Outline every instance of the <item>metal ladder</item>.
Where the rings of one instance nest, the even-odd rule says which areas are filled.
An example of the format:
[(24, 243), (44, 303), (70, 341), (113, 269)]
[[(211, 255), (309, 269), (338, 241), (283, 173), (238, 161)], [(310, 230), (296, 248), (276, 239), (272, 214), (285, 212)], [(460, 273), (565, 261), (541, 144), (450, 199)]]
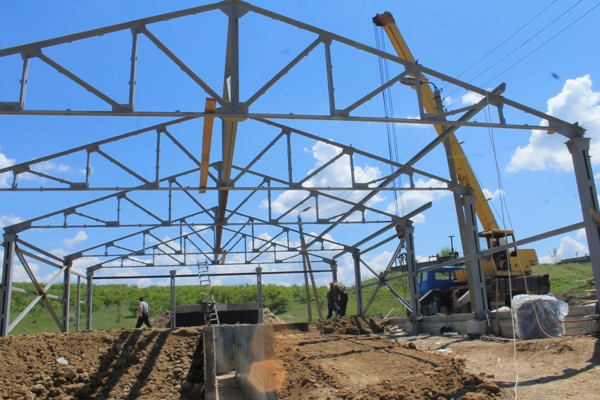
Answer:
[(208, 266), (208, 262), (202, 263), (198, 262), (198, 271), (200, 287), (200, 304), (202, 304), (205, 317), (205, 325), (219, 325), (219, 318), (214, 298), (214, 293), (212, 289)]

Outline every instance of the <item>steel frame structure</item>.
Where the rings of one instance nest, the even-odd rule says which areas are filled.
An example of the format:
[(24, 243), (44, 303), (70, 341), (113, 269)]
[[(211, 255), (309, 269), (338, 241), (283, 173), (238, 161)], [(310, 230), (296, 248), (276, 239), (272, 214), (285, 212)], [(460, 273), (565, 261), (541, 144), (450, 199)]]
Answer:
[[(494, 250), (479, 251), (472, 191), (444, 176), (416, 168), (415, 164), (443, 144), (445, 139), (462, 127), (523, 130), (539, 129), (566, 136), (573, 160), (584, 221), (508, 245), (515, 246), (585, 227), (596, 282), (600, 283), (600, 232), (592, 214), (599, 212), (595, 186), (588, 155), (589, 143), (582, 128), (503, 97), (504, 83), (490, 92), (423, 66), (402, 60), (397, 56), (238, 0), (225, 1), (20, 46), (0, 50), (0, 57), (22, 57), (21, 83), (14, 99), (0, 102), (0, 116), (102, 117), (118, 119), (132, 117), (161, 122), (0, 169), (0, 174), (12, 174), (10, 187), (0, 188), (3, 197), (19, 192), (35, 194), (54, 192), (99, 192), (100, 196), (4, 228), (4, 250), (0, 313), (0, 336), (6, 335), (39, 300), (45, 302), (50, 311), (48, 288), (61, 275), (67, 284), (73, 275), (87, 280), (87, 329), (91, 329), (92, 283), (99, 270), (145, 267), (169, 268), (172, 288), (176, 277), (190, 276), (172, 270), (204, 260), (216, 266), (252, 265), (248, 271), (230, 273), (261, 276), (270, 273), (303, 273), (298, 269), (269, 271), (263, 266), (300, 265), (309, 258), (328, 267), (314, 272), (329, 271), (335, 281), (339, 258), (352, 255), (357, 297), (357, 313), (363, 314), (361, 264), (377, 275), (361, 257), (399, 239), (393, 228), (403, 226), (411, 300), (399, 299), (414, 310), (413, 317), (419, 317), (417, 278), (412, 219), (432, 206), (429, 202), (401, 216), (388, 212), (373, 201), (378, 195), (395, 191), (452, 191), (465, 215), (464, 260), (469, 261), (477, 315), (483, 318), (487, 310), (480, 257)], [(249, 96), (241, 96), (240, 53), (240, 21), (252, 14), (294, 27), (313, 37), (306, 46)], [(50, 54), (54, 48), (110, 34), (131, 32), (128, 95), (125, 102), (110, 96)], [(155, 34), (153, 25), (210, 12), (225, 14), (227, 23), (225, 54), (220, 91)], [(366, 150), (324, 138), (327, 133), (310, 133), (296, 124), (315, 120), (325, 125), (333, 123), (356, 123), (441, 125), (444, 132), (401, 164)], [(136, 100), (139, 43), (146, 39), (217, 106), (213, 108), (170, 111), (143, 109)], [(401, 85), (401, 78), (414, 75), (418, 89), (421, 74), (481, 95), (482, 100), (470, 106), (433, 115), (426, 113), (417, 90), (418, 119), (396, 118), (370, 112), (369, 103), (386, 90), (402, 91), (414, 101), (414, 93)], [(320, 113), (302, 113), (289, 106), (288, 112), (252, 112), (252, 108), (275, 86), (318, 50), (323, 50), (324, 91), (327, 99)], [(383, 59), (399, 69), (396, 75), (342, 106), (336, 97), (333, 52), (342, 45), (369, 57)], [(96, 109), (30, 108), (26, 100), (34, 67), (43, 63), (67, 78), (102, 104)], [(119, 231), (114, 238), (60, 258), (23, 238), (28, 231), (38, 229), (99, 229)], [(209, 162), (197, 154), (199, 141), (187, 142), (186, 130), (197, 131), (196, 121), (220, 122), (220, 160)], [(18, 260), (36, 286), (35, 299), (11, 324), (10, 317), (11, 293), (20, 289), (13, 287), (13, 269)], [(335, 149), (335, 155), (303, 176), (296, 164), (296, 142), (318, 142)], [(245, 148), (246, 162), (234, 162), (236, 146), (239, 156), (241, 129), (251, 123), (272, 137), (255, 155)], [(45, 172), (39, 165), (66, 159), (80, 163), (76, 168), (85, 171), (83, 180), (75, 181), (57, 173)], [(53, 280), (43, 289), (28, 266), (29, 258), (58, 269)], [(369, 181), (355, 176), (355, 166), (364, 161), (386, 167), (391, 172)], [(138, 156), (151, 161), (143, 169), (113, 150), (133, 147), (132, 143), (142, 143)], [(56, 298), (64, 304), (62, 319), (52, 314), (61, 330), (68, 330), (70, 288), (65, 284), (65, 294)], [(347, 180), (341, 185), (318, 185), (319, 176), (339, 167)], [(488, 106), (496, 110), (497, 121), (476, 122), (473, 118)], [(514, 114), (546, 120), (545, 127), (517, 121), (506, 122)], [(265, 160), (276, 159), (284, 172), (274, 174), (259, 167)], [(274, 197), (299, 192), (298, 196), (282, 210)], [(414, 183), (416, 176), (438, 181), (439, 187), (419, 187)], [(306, 206), (313, 210), (304, 217), (302, 237), (297, 219)], [(263, 204), (267, 216), (261, 216), (250, 204)], [(43, 178), (43, 186), (33, 185), (25, 176)], [(87, 265), (86, 275), (73, 269), (73, 264)], [(336, 239), (342, 229), (351, 239)], [(210, 134), (205, 129), (203, 142), (210, 144)], [(401, 187), (397, 183), (400, 176), (410, 183)], [(389, 265), (400, 252), (397, 244)], [(383, 274), (380, 284), (389, 287)], [(102, 176), (104, 167), (110, 176)]]

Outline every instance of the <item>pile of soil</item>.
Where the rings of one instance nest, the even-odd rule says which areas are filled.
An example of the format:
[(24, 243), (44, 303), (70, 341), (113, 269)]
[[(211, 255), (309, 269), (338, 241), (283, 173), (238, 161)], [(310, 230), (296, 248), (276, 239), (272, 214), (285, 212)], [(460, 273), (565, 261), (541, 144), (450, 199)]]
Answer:
[(351, 316), (345, 316), (327, 320), (328, 319), (321, 319), (311, 324), (311, 330), (315, 330), (323, 334), (339, 334), (356, 335), (378, 333), (383, 333), (388, 320), (382, 320), (376, 321), (369, 317), (362, 317), (353, 315)]
[(171, 326), (171, 312), (168, 310), (164, 310), (157, 316), (150, 321), (152, 326), (155, 328), (170, 328)]
[(269, 308), (263, 308), (263, 324), (271, 325), (274, 324), (279, 324), (286, 323), (276, 315), (271, 312)]
[(202, 330), (187, 328), (174, 330), (154, 329), (92, 331), (62, 334), (45, 334), (10, 336), (0, 338), (0, 393), (4, 399), (67, 398), (90, 399), (197, 399), (203, 397), (203, 381)]
[[(577, 306), (595, 304), (597, 300), (596, 289), (593, 278), (587, 280), (586, 284), (578, 287), (572, 288), (570, 292), (564, 292), (554, 293), (555, 297), (566, 302), (570, 306)], [(577, 291), (579, 293), (573, 293), (573, 291)]]

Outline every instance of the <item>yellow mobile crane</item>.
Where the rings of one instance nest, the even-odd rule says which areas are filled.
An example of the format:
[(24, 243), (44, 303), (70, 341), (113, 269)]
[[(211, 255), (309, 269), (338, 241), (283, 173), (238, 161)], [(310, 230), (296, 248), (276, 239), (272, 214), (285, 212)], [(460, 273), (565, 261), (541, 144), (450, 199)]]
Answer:
[[(482, 259), (482, 265), (486, 280), (486, 289), (489, 294), (496, 293), (498, 299), (503, 299), (509, 305), (512, 295), (529, 292), (544, 294), (549, 292), (550, 285), (548, 276), (533, 276), (531, 266), (539, 263), (534, 249), (510, 249), (506, 248)], [(483, 231), (479, 233), (480, 238), (485, 238), (488, 248), (501, 247), (514, 241), (514, 235), (512, 231), (499, 228), (498, 224), (460, 144), (453, 133), (447, 137), (453, 163), (449, 163), (451, 174), (455, 173), (458, 183), (471, 188), (475, 197), (475, 210)], [(427, 310), (431, 301), (435, 299), (438, 307), (434, 307), (435, 312), (439, 311), (456, 312), (464, 302), (457, 301), (466, 291), (467, 276), (464, 270), (454, 270), (447, 275), (437, 269), (422, 277), (429, 280), (428, 285), (420, 285), (420, 289), (427, 288), (427, 293), (421, 292), (421, 306), (425, 315), (430, 314)], [(416, 62), (396, 25), (392, 13), (387, 12), (374, 16), (373, 22), (384, 29), (400, 58), (413, 63)], [(416, 90), (420, 90), (423, 107), (428, 114), (443, 113), (441, 96), (438, 90), (432, 91), (428, 81), (423, 75), (419, 76), (420, 85), (417, 85), (415, 74), (409, 74), (413, 79), (407, 81)], [(452, 289), (446, 289), (444, 294), (438, 293), (433, 297), (430, 292), (438, 290), (432, 280), (437, 275), (441, 277), (448, 276), (455, 280)], [(443, 123), (434, 125), (439, 136), (443, 133)], [(440, 283), (439, 287), (447, 287), (447, 283)]]

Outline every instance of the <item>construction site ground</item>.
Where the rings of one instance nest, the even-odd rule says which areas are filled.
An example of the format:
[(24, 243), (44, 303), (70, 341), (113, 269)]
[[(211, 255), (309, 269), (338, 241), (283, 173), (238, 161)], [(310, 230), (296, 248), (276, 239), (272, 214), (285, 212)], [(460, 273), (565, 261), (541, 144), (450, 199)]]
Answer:
[[(559, 338), (518, 341), (483, 336), (476, 339), (468, 336), (434, 334), (413, 336), (405, 335), (401, 329), (367, 319), (346, 317), (312, 323), (309, 332), (286, 330), (275, 332), (275, 352), (280, 367), (278, 398), (289, 399), (513, 399), (516, 391), (519, 399), (590, 399), (599, 397), (600, 389), (599, 349), (596, 338), (588, 336), (571, 336)], [(202, 330), (195, 328), (145, 328), (139, 329), (11, 336), (0, 338), (0, 391), (3, 399), (30, 399), (43, 398), (72, 399), (182, 399), (203, 397)]]

